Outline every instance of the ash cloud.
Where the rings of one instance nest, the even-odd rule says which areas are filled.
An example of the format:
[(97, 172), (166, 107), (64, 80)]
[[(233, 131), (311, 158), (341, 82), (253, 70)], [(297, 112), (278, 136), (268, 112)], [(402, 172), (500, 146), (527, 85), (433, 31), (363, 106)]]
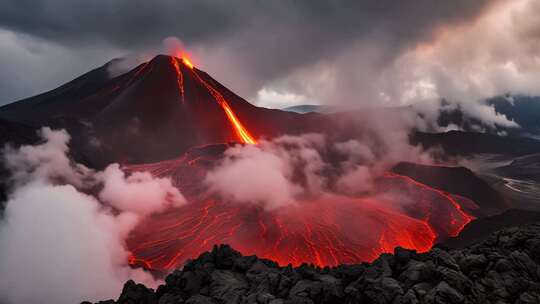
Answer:
[(0, 273), (8, 274), (0, 282), (0, 302), (5, 303), (70, 303), (114, 297), (129, 278), (157, 287), (157, 281), (148, 273), (140, 269), (131, 269), (127, 263), (129, 254), (125, 246), (125, 239), (138, 222), (150, 214), (184, 204), (186, 200), (168, 179), (154, 178), (144, 172), (126, 176), (116, 163), (111, 165), (101, 172), (95, 172), (69, 159), (69, 135), (66, 131), (43, 128), (40, 133), (44, 143), (33, 146), (7, 147), (4, 154), (4, 161), (11, 174), (13, 183), (0, 226)]

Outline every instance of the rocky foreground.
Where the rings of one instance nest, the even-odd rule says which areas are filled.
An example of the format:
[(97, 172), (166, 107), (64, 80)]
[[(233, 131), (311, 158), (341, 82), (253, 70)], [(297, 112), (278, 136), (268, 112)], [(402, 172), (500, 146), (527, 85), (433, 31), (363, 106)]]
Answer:
[(393, 254), (384, 254), (372, 263), (349, 265), (323, 269), (305, 265), (298, 267), (279, 267), (275, 262), (251, 256), (244, 256), (225, 245), (217, 247), (185, 265), (184, 269), (175, 271), (166, 278), (165, 283), (155, 291), (132, 281), (126, 283), (117, 301), (110, 300), (98, 303), (105, 304), (120, 303), (171, 304), (258, 303), (262, 304), (311, 303), (521, 303), (540, 303), (540, 222), (526, 227), (505, 229), (493, 234), (483, 242), (458, 250), (445, 250), (437, 247), (426, 253), (419, 254), (414, 251), (397, 248)]

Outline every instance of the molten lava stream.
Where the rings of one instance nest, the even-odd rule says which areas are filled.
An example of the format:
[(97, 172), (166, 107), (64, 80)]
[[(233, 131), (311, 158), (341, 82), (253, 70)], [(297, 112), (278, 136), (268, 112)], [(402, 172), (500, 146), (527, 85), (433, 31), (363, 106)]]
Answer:
[(188, 60), (184, 59), (184, 63), (190, 68), (196, 78), (201, 84), (207, 88), (207, 89), (224, 111), (236, 134), (238, 139), (241, 143), (250, 144), (256, 144), (257, 142), (250, 133), (243, 125), (237, 117), (222, 94), (215, 89), (203, 79), (199, 76), (197, 71), (193, 67), (193, 66)]
[(177, 76), (177, 80), (179, 91), (181, 98), (182, 103), (184, 103), (184, 90), (183, 79), (183, 75), (179, 66), (177, 58), (173, 57), (171, 57), (171, 62), (173, 67), (175, 71)]

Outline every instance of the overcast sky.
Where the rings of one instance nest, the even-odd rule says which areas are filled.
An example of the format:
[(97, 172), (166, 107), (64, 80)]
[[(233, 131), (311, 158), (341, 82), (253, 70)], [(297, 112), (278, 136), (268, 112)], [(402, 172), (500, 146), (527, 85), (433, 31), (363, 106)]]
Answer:
[(540, 94), (540, 86), (536, 84), (540, 71), (540, 0), (410, 0), (406, 1), (374, 0), (327, 1), (323, 0), (273, 1), (251, 0), (188, 0), (184, 1), (168, 0), (143, 1), (139, 0), (2, 0), (0, 6), (0, 103), (6, 103), (51, 89), (116, 57), (134, 55), (146, 58), (163, 51), (163, 38), (174, 36), (182, 40), (195, 64), (238, 93), (256, 104), (274, 107), (305, 103), (346, 104), (407, 104), (426, 99), (444, 97), (466, 101), (508, 92), (527, 94)]

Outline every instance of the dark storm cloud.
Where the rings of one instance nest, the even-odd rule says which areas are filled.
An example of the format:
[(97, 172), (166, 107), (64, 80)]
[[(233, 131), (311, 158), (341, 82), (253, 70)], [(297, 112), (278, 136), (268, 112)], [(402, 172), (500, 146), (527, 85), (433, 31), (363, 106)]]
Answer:
[(431, 0), (398, 1), (392, 0), (332, 1), (313, 0), (295, 1), (259, 1), (237, 0), (220, 1), (198, 0), (179, 1), (173, 0), (159, 0), (155, 1), (129, 0), (110, 1), (106, 0), (83, 1), (63, 0), (4, 0), (0, 5), (0, 25), (23, 32), (60, 42), (83, 43), (93, 39), (103, 39), (111, 43), (129, 47), (143, 46), (148, 43), (154, 43), (167, 35), (176, 35), (188, 42), (198, 42), (252, 29), (276, 36), (267, 38), (274, 41), (280, 33), (288, 36), (293, 32), (298, 44), (302, 42), (320, 42), (319, 47), (327, 42), (334, 43), (355, 38), (377, 30), (391, 33), (399, 40), (414, 40), (429, 34), (432, 27), (442, 23), (454, 22), (468, 19), (478, 14), (491, 0), (455, 0), (451, 1)]
[(93, 1), (47, 0), (7, 0), (0, 3), (0, 24), (5, 27), (62, 43), (77, 44), (84, 44), (98, 40), (106, 41), (112, 44), (131, 48), (144, 46), (150, 43), (159, 43), (163, 36), (181, 34), (184, 39), (191, 41), (210, 38), (214, 35), (219, 35), (234, 27), (239, 26), (243, 19), (234, 9), (227, 9), (226, 1), (221, 1), (214, 3), (207, 1), (174, 1), (170, 0), (148, 1), (133, 1), (129, 0), (113, 1), (99, 0)]
[[(500, 0), (411, 0), (407, 1), (385, 0), (337, 1), (310, 0), (298, 1), (264, 1), (230, 0), (226, 1), (192, 0), (183, 1), (169, 0), (146, 1), (136, 0), (95, 0), (91, 1), (71, 0), (2, 0), (0, 4), (0, 27), (14, 32), (27, 34), (75, 51), (88, 47), (95, 48), (103, 47), (130, 52), (153, 49), (167, 36), (176, 36), (182, 39), (188, 46), (198, 50), (205, 63), (213, 63), (206, 68), (220, 77), (226, 76), (225, 83), (249, 97), (266, 84), (279, 79), (296, 69), (331, 60), (356, 44), (377, 44), (378, 59), (382, 62), (390, 61), (403, 49), (423, 41), (429, 41), (440, 26), (451, 26), (474, 20), (491, 4)], [(230, 72), (233, 65), (235, 72), (227, 74), (223, 71)]]

